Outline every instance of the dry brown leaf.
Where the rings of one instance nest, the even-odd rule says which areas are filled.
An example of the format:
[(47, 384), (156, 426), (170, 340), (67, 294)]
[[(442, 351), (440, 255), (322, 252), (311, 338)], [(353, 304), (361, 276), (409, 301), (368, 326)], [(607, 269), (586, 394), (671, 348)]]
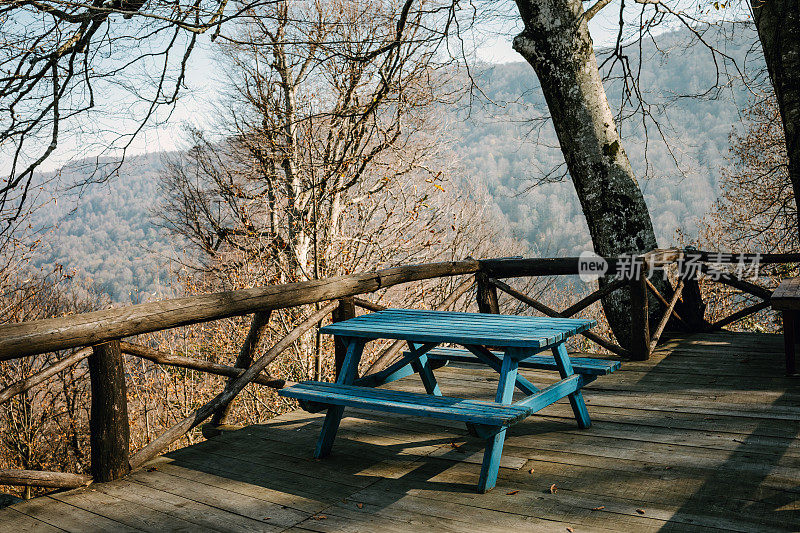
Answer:
[(645, 515), (645, 511), (642, 509), (637, 509), (636, 512), (643, 515), (644, 513)]
[(359, 502), (359, 503), (356, 504), (359, 509), (362, 509), (364, 505), (364, 504)]
[(272, 518), (268, 516), (267, 517), (263, 517), (263, 520), (269, 520)]
[(534, 469), (532, 467), (529, 471), (530, 474), (533, 474), (534, 473)]
[(549, 492), (552, 494), (556, 494), (557, 492), (557, 488), (555, 484), (551, 484), (550, 489), (549, 487)]
[(605, 509), (605, 506), (599, 506), (592, 509), (593, 510), (597, 511)]
[(508, 492), (507, 491), (507, 495), (514, 495), (519, 493), (519, 490), (512, 490)]

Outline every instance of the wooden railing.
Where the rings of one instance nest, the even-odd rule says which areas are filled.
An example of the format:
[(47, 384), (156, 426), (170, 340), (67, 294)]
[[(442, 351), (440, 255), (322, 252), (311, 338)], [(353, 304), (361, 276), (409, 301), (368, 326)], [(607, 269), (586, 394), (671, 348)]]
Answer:
[[(553, 258), (472, 260), (406, 266), (334, 278), (174, 299), (64, 317), (0, 326), (0, 361), (68, 349), (76, 350), (41, 371), (0, 390), (0, 404), (37, 385), (65, 369), (88, 358), (92, 397), (90, 422), (91, 476), (70, 473), (17, 470), (0, 470), (0, 485), (22, 485), (63, 488), (116, 479), (148, 462), (192, 429), (209, 419), (211, 428), (224, 424), (231, 401), (251, 382), (278, 389), (288, 385), (286, 380), (265, 374), (266, 369), (281, 353), (330, 314), (335, 322), (355, 316), (356, 306), (375, 312), (385, 307), (359, 297), (395, 285), (444, 277), (467, 276), (436, 308), (444, 311), (474, 287), (479, 312), (499, 313), (498, 290), (550, 317), (571, 317), (616, 291), (629, 290), (631, 320), (629, 345), (624, 347), (589, 330), (582, 335), (612, 353), (631, 359), (648, 359), (671, 318), (683, 329), (691, 331), (720, 328), (769, 306), (770, 290), (715, 270), (708, 264), (721, 261), (707, 252), (687, 252), (700, 263), (699, 272), (713, 275), (717, 280), (763, 300), (710, 325), (701, 318), (682, 317), (675, 308), (680, 300), (702, 306), (696, 277), (682, 275), (671, 294), (665, 296), (647, 276), (648, 268), (676, 265), (687, 258), (686, 250), (656, 250), (636, 257), (642, 274), (625, 280), (606, 277), (599, 288), (560, 312), (503, 282), (507, 278), (574, 275), (579, 273), (580, 258)], [(229, 378), (222, 392), (171, 427), (131, 456), (123, 353), (159, 364), (191, 369)], [(128, 337), (187, 325), (252, 314), (251, 326), (233, 366), (168, 353), (121, 340)], [(255, 352), (274, 310), (316, 303), (320, 307), (261, 355)], [(383, 351), (366, 373), (378, 372), (395, 361), (404, 347), (398, 340)], [(759, 256), (762, 264), (800, 262), (800, 254)], [(343, 355), (337, 342), (334, 361), (338, 373)], [(613, 273), (620, 259), (605, 258)], [(653, 319), (652, 307), (662, 311), (657, 320)]]

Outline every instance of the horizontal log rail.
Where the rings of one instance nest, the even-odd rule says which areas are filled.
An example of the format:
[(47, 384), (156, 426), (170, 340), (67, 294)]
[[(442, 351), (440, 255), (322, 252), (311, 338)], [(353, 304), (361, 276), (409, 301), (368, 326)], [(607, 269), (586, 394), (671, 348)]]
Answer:
[(61, 371), (89, 357), (92, 353), (92, 347), (87, 347), (76, 351), (64, 358), (44, 369), (30, 376), (11, 385), (0, 391), (0, 404), (4, 403), (14, 396), (27, 391)]
[[(250, 382), (278, 389), (292, 383), (265, 373), (267, 366), (282, 352), (336, 309), (359, 307), (373, 312), (383, 310), (386, 306), (359, 297), (394, 285), (431, 279), (468, 275), (435, 309), (448, 309), (477, 284), (476, 301), (480, 311), (498, 313), (497, 289), (548, 316), (571, 317), (618, 290), (627, 290), (634, 285), (630, 280), (607, 278), (608, 282), (562, 311), (558, 311), (509, 286), (502, 278), (571, 275), (580, 273), (581, 257), (523, 259), (519, 258), (471, 260), (405, 266), (327, 279), (181, 298), (52, 319), (0, 326), (0, 361), (61, 350), (77, 349), (43, 369), (0, 390), (0, 404), (36, 386), (69, 367), (118, 347), (120, 353), (149, 360), (153, 363), (204, 372), (230, 378), (224, 390), (190, 415), (168, 429), (125, 462), (134, 470), (162, 452), (179, 438), (212, 416), (223, 419), (227, 406)], [(214, 320), (254, 313), (253, 326), (234, 366), (164, 352), (147, 346), (121, 341), (125, 337)], [(718, 329), (768, 307), (771, 291), (718, 269), (711, 265), (758, 261), (765, 264), (800, 262), (800, 254), (722, 255), (715, 252), (670, 249), (650, 251), (635, 258), (643, 264), (643, 272), (692, 260), (699, 264), (698, 271), (716, 281), (762, 299), (712, 324), (711, 329)], [(256, 359), (258, 340), (272, 310), (308, 305), (320, 307)], [(0, 484), (38, 486), (52, 488), (71, 488), (89, 484), (93, 478), (89, 475), (25, 470), (0, 470)], [(681, 280), (668, 299), (645, 277), (637, 286), (660, 302), (665, 311), (650, 337), (648, 320), (644, 320), (648, 356), (656, 347), (671, 317), (686, 328), (688, 323), (675, 311), (684, 289), (692, 280)], [(403, 342), (394, 342), (376, 358), (366, 374), (377, 372), (394, 362), (402, 351)], [(626, 358), (642, 356), (588, 331), (584, 336), (613, 353)], [(619, 258), (605, 258), (611, 275), (621, 263)], [(103, 428), (112, 434), (116, 428)]]
[(47, 488), (66, 489), (77, 488), (89, 485), (93, 480), (92, 476), (88, 475), (69, 473), (48, 471), (28, 470), (14, 470), (2, 469), (0, 472), (0, 485), (21, 486), (34, 486)]
[[(158, 364), (205, 372), (210, 374), (235, 378), (241, 376), (246, 369), (211, 362), (204, 360), (171, 354), (143, 346), (125, 342), (120, 342), (121, 353), (149, 360)], [(256, 376), (252, 382), (277, 389), (283, 388), (286, 380), (273, 378), (262, 373)]]
[[(563, 258), (503, 259), (468, 260), (404, 266), (348, 276), (179, 298), (63, 317), (19, 323), (0, 325), (0, 361), (42, 353), (87, 346), (125, 337), (262, 311), (298, 306), (369, 293), (399, 284), (437, 278), (485, 272), (494, 279), (536, 276), (575, 275), (579, 273), (580, 257)], [(650, 252), (639, 257), (645, 260), (653, 259), (660, 264), (670, 264), (692, 257), (699, 257), (702, 263), (715, 260), (718, 254), (714, 252), (667, 249)], [(720, 281), (763, 298), (768, 298), (769, 290), (721, 272)], [(760, 254), (761, 263), (800, 262), (800, 254)], [(607, 292), (593, 294), (566, 311), (573, 314), (603, 297)], [(378, 304), (359, 299), (361, 306), (371, 310), (378, 309)], [(619, 263), (619, 258), (604, 258), (612, 272)], [(729, 263), (738, 263), (737, 254), (722, 257)], [(703, 264), (702, 271), (711, 273), (714, 269)], [(747, 258), (755, 258), (757, 254), (747, 254)]]
[(480, 263), (475, 260), (396, 267), (373, 272), (325, 279), (179, 298), (69, 316), (0, 326), (0, 361), (36, 354), (97, 344), (130, 336), (262, 311), (294, 307), (372, 292), (399, 284), (429, 279), (475, 273), (480, 269)]
[(762, 264), (775, 264), (800, 263), (800, 253), (770, 253), (760, 254), (728, 253), (714, 252), (690, 249), (681, 251), (682, 255), (686, 257), (696, 257), (698, 262), (702, 263), (723, 264), (737, 264), (741, 262), (750, 263), (757, 261)]

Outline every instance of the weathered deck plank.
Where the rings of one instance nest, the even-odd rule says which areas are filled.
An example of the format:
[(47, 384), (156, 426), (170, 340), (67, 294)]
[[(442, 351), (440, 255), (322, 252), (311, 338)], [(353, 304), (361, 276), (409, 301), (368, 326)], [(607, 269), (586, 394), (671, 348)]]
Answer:
[[(435, 529), (442, 532), (563, 531), (568, 527), (576, 531), (800, 531), (800, 380), (784, 377), (781, 336), (721, 332), (667, 340), (649, 361), (624, 363), (621, 370), (588, 386), (584, 392), (594, 424), (590, 430), (577, 430), (569, 404), (561, 401), (511, 429), (505, 443), (506, 468), (501, 468), (497, 487), (487, 495), (474, 493), (482, 443), (469, 436), (461, 423), (349, 409), (330, 458), (320, 462), (310, 459), (323, 417), (298, 411), (171, 453), (125, 479), (17, 504), (0, 512), (0, 531), (212, 531), (379, 532), (396, 533)], [(476, 366), (453, 365), (436, 371), (442, 389), (466, 398), (485, 399), (496, 390), (496, 375)], [(548, 384), (558, 379), (553, 373), (531, 370), (524, 373), (533, 383)], [(395, 389), (422, 391), (413, 377), (392, 384)]]

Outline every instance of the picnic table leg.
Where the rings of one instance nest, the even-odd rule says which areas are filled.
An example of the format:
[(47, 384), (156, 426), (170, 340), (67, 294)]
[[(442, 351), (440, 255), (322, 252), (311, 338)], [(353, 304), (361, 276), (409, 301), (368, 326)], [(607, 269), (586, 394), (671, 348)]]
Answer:
[[(502, 358), (498, 357), (492, 352), (480, 345), (468, 345), (462, 345), (480, 360), (497, 372), (501, 374), (502, 362)], [(526, 395), (532, 395), (540, 390), (528, 380), (517, 372), (516, 381), (516, 387)]]
[[(588, 429), (591, 425), (591, 421), (581, 391), (579, 390), (567, 396), (580, 429)], [(562, 342), (552, 348), (553, 353), (561, 378), (563, 379), (574, 374), (573, 368), (566, 349), (565, 344)]]
[[(344, 411), (344, 406), (330, 406), (327, 411), (324, 423), (317, 444), (314, 454), (314, 458), (318, 459), (323, 458), (329, 455)], [(354, 338), (342, 338), (347, 347), (341, 371), (336, 381), (337, 384), (351, 385), (357, 377), (358, 366), (366, 340)]]
[[(410, 363), (413, 370), (419, 374), (427, 393), (436, 396), (442, 396), (438, 383), (434, 375), (430, 364), (426, 354), (422, 354), (421, 356)], [(409, 342), (409, 347), (412, 352), (419, 348), (415, 343)]]
[[(497, 432), (487, 440), (478, 487), (478, 492), (483, 493), (487, 492), (495, 486), (499, 469), (506, 431), (506, 427), (500, 427)], [(511, 404), (516, 383), (518, 364), (517, 358), (511, 356), (510, 349), (503, 358), (498, 387), (495, 402), (505, 404)]]

